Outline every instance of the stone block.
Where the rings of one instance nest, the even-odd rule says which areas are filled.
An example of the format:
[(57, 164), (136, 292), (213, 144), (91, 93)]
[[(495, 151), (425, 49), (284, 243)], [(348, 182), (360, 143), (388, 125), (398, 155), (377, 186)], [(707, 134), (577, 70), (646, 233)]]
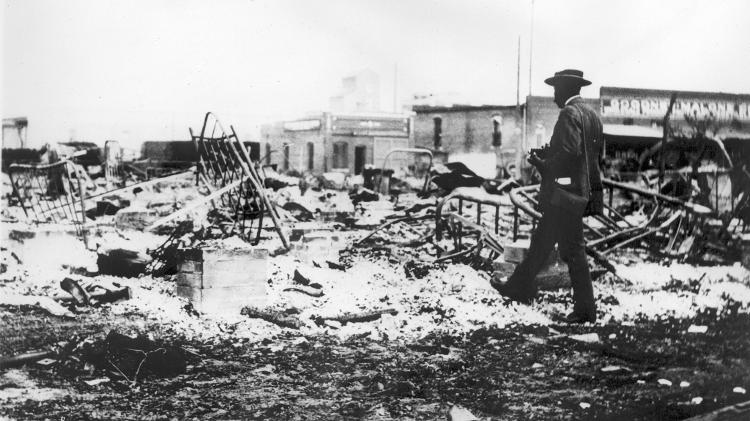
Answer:
[(68, 227), (56, 226), (46, 226), (42, 224), (34, 229), (18, 229), (2, 230), (0, 244), (9, 248), (14, 252), (26, 267), (39, 268), (58, 268), (63, 265), (93, 265), (96, 260), (96, 254), (87, 250), (85, 245), (77, 236), (72, 226)]
[(142, 230), (149, 226), (158, 219), (158, 214), (154, 210), (142, 208), (125, 208), (118, 211), (115, 215), (115, 228), (123, 230)]
[(322, 228), (311, 226), (306, 224), (303, 226), (298, 226), (292, 229), (291, 233), (289, 237), (290, 241), (294, 242), (303, 240), (303, 238), (308, 238), (319, 237), (327, 235), (331, 235), (333, 230), (330, 228)]
[(191, 300), (196, 309), (206, 312), (229, 313), (239, 312), (242, 306), (262, 304), (266, 299), (266, 290), (269, 253), (267, 249), (257, 248), (247, 248), (226, 250), (210, 248), (180, 249), (177, 280), (177, 293)]
[(257, 288), (253, 286), (241, 287), (231, 287), (204, 289), (185, 286), (178, 286), (176, 289), (177, 294), (190, 300), (194, 308), (200, 312), (221, 315), (228, 315), (239, 314), (242, 308), (246, 306), (262, 306), (266, 304), (265, 289), (263, 295), (259, 295)]
[[(514, 242), (502, 245), (504, 248), (503, 261), (519, 264), (525, 258), (528, 253), (528, 250), (530, 246), (530, 240), (526, 239), (518, 240)], [(549, 265), (559, 261), (559, 253), (556, 246), (550, 254), (547, 263)]]
[(301, 241), (291, 244), (291, 252), (296, 258), (302, 262), (309, 264), (317, 263), (322, 264), (327, 260), (338, 261), (338, 252), (342, 247), (339, 235), (330, 233), (317, 233), (313, 235), (306, 235), (301, 238)]
[(503, 257), (505, 262), (516, 263), (520, 263), (526, 257), (530, 243), (530, 240), (517, 240), (517, 241), (504, 245), (504, 252)]

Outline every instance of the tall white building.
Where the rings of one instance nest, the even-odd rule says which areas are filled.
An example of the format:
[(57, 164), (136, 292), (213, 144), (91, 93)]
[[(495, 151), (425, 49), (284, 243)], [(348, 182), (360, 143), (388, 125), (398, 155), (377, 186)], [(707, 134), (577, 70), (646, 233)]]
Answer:
[(381, 111), (380, 104), (380, 80), (377, 73), (369, 69), (365, 69), (353, 75), (348, 76), (342, 79), (342, 87), (340, 92), (336, 95), (330, 98), (330, 112), (337, 113), (377, 112)]

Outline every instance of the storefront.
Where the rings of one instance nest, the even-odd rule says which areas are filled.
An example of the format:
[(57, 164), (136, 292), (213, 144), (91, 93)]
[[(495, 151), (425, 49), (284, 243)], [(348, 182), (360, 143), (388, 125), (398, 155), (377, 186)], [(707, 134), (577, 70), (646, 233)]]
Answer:
[[(356, 175), (361, 173), (366, 165), (380, 166), (389, 150), (396, 148), (406, 148), (412, 145), (411, 117), (404, 115), (354, 115), (324, 113), (304, 119), (276, 123), (261, 127), (261, 137), (266, 151), (264, 163), (277, 165), (280, 170), (302, 173), (319, 173), (331, 171), (343, 172)], [(398, 157), (393, 162), (399, 163), (402, 158)]]

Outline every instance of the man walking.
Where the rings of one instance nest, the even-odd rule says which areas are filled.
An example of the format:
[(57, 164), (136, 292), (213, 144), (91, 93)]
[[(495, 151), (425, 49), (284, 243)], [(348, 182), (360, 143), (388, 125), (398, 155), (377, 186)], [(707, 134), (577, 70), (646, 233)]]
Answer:
[(493, 283), (494, 287), (503, 295), (514, 301), (529, 303), (533, 300), (537, 291), (535, 277), (546, 262), (556, 243), (562, 259), (568, 266), (573, 290), (574, 305), (573, 312), (566, 317), (566, 321), (572, 323), (594, 322), (596, 318), (596, 309), (583, 235), (583, 216), (602, 213), (602, 187), (598, 160), (602, 137), (602, 123), (594, 110), (586, 104), (580, 96), (580, 88), (591, 84), (579, 70), (568, 69), (556, 73), (544, 82), (554, 87), (554, 101), (561, 110), (550, 141), (549, 148), (542, 156), (532, 153), (528, 161), (539, 170), (542, 179), (538, 201), (543, 215), (532, 237), (528, 254), (505, 283)]

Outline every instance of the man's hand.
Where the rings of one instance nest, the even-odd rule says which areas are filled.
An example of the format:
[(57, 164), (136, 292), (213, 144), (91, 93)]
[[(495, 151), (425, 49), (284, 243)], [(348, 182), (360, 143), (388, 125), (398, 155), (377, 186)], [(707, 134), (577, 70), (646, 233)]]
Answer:
[(544, 165), (544, 161), (535, 154), (533, 153), (531, 154), (530, 154), (527, 160), (529, 163), (535, 167), (541, 172), (542, 169)]

